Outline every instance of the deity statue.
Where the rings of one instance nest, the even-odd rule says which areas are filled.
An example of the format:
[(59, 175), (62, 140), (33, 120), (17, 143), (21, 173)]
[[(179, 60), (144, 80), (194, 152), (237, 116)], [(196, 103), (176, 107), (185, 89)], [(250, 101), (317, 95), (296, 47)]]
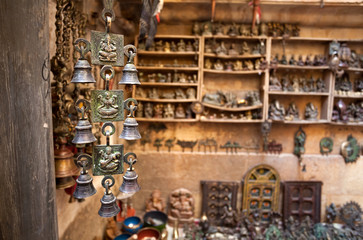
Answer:
[(121, 157), (122, 156), (120, 152), (117, 151), (117, 152), (112, 153), (112, 147), (110, 146), (106, 146), (105, 151), (104, 150), (100, 150), (99, 153), (100, 157), (99, 164), (101, 170), (106, 173), (115, 171), (120, 167)]
[(211, 69), (212, 67), (212, 63), (210, 59), (208, 57), (205, 61), (204, 68), (207, 69)]
[(117, 116), (119, 107), (117, 104), (117, 96), (112, 94), (112, 93), (108, 91), (105, 93), (105, 97), (101, 95), (98, 96), (98, 99), (101, 104), (101, 105), (97, 107), (97, 112), (104, 118), (113, 118)]
[(150, 89), (148, 93), (148, 97), (152, 99), (156, 99), (159, 98), (159, 95), (156, 88), (151, 88), (153, 89)]
[(244, 24), (242, 24), (240, 28), (240, 32), (242, 36), (250, 36), (250, 30), (248, 25)]
[(278, 62), (283, 65), (287, 65), (287, 61), (286, 56), (287, 55), (283, 54), (280, 61)]
[(269, 90), (272, 91), (280, 91), (282, 90), (282, 86), (280, 82), (276, 76), (274, 72), (273, 74), (270, 75), (269, 84)]
[(220, 45), (216, 48), (215, 52), (218, 56), (222, 56), (227, 55), (227, 49), (226, 49), (224, 41), (221, 41)]
[(310, 92), (316, 92), (315, 81), (313, 77), (311, 75), (311, 77), (308, 82), (309, 85), (308, 86)]
[(152, 117), (157, 118), (163, 118), (163, 108), (164, 108), (163, 104), (156, 104), (154, 107), (154, 116)]
[(308, 66), (312, 66), (313, 64), (313, 63), (310, 58), (310, 55), (307, 55), (305, 61), (305, 65)]
[(174, 106), (172, 104), (168, 103), (164, 109), (163, 117), (167, 119), (173, 119), (174, 117)]
[(178, 87), (175, 91), (175, 98), (178, 99), (186, 99), (186, 96), (183, 90), (179, 88)]
[(230, 24), (227, 34), (228, 35), (232, 37), (236, 36), (238, 35), (238, 31), (237, 27), (235, 23), (234, 22), (231, 26)]
[(270, 104), (269, 109), (269, 119), (274, 120), (284, 120), (285, 113), (285, 109), (284, 109), (283, 105), (280, 104), (278, 100), (275, 100)]
[(177, 46), (177, 50), (180, 52), (185, 52), (186, 48), (186, 47), (185, 43), (183, 39), (181, 39), (180, 42), (178, 42)]
[(171, 73), (167, 73), (166, 83), (171, 83), (172, 81), (172, 74)]
[(296, 75), (295, 75), (292, 81), (292, 87), (294, 92), (299, 92), (299, 80)]
[(238, 51), (238, 50), (235, 44), (233, 42), (230, 46), (229, 50), (228, 51), (228, 55), (231, 56), (237, 56), (239, 54)]
[(186, 114), (182, 105), (182, 104), (179, 103), (175, 111), (175, 118), (177, 118), (182, 119), (186, 117)]
[(205, 46), (205, 53), (212, 53), (213, 51), (212, 52), (212, 47), (213, 43), (212, 40), (208, 39), (207, 41), (206, 39)]
[(233, 63), (233, 67), (234, 71), (242, 71), (243, 70), (242, 61), (238, 60), (237, 60)]
[(298, 108), (294, 102), (291, 102), (286, 112), (286, 114), (285, 119), (291, 121), (295, 121), (300, 119), (299, 116), (299, 112)]
[(202, 35), (205, 36), (212, 36), (212, 26), (210, 22), (207, 22), (203, 24), (203, 30)]
[(254, 65), (252, 61), (250, 60), (246, 60), (248, 61), (244, 61), (245, 69), (250, 71), (254, 70)]
[(223, 65), (220, 59), (216, 59), (218, 60), (213, 64), (214, 69), (217, 70), (223, 70)]
[(170, 43), (169, 42), (165, 42), (164, 51), (165, 52), (170, 52)]
[(153, 211), (159, 211), (164, 212), (165, 208), (165, 201), (161, 198), (161, 194), (160, 190), (154, 190), (151, 194), (149, 199), (146, 202), (146, 212)]
[(196, 97), (196, 89), (194, 88), (188, 88), (186, 91), (187, 99), (195, 99)]
[(116, 62), (117, 58), (117, 55), (116, 50), (117, 50), (115, 41), (111, 39), (110, 35), (108, 34), (106, 34), (105, 38), (101, 40), (100, 47), (99, 56), (99, 60), (104, 61), (112, 62)]
[(172, 41), (171, 44), (170, 48), (171, 52), (176, 52), (177, 51), (177, 47), (174, 41)]
[(319, 92), (324, 92), (326, 91), (325, 82), (321, 79), (323, 78), (318, 78), (316, 82), (316, 91)]
[(176, 221), (180, 221), (178, 222), (182, 224), (187, 223), (191, 223), (193, 222), (194, 210), (194, 200), (192, 195), (190, 191), (186, 189), (182, 188), (174, 190), (170, 195), (169, 199), (169, 203), (170, 202), (168, 214), (168, 220), (170, 223), (174, 223)]
[(155, 42), (155, 47), (156, 51), (160, 52), (164, 50), (164, 48), (163, 41), (161, 40)]
[(186, 46), (186, 51), (189, 52), (193, 52), (194, 50), (194, 48), (191, 42), (189, 40)]
[(152, 103), (148, 102), (145, 104), (145, 108), (144, 115), (145, 113), (145, 118), (152, 118), (153, 116), (153, 107)]
[(242, 46), (242, 54), (248, 54), (250, 51), (250, 47), (249, 49), (248, 45), (246, 41), (243, 41)]
[(215, 31), (214, 29), (215, 35), (219, 36), (223, 36), (224, 35), (223, 26), (221, 23), (217, 23), (215, 26)]
[(136, 113), (136, 117), (138, 118), (142, 118), (144, 115), (144, 110), (142, 102), (139, 102), (137, 108)]
[(289, 61), (289, 65), (296, 65), (297, 63), (295, 59), (295, 57), (292, 53), (290, 60)]
[(224, 212), (222, 216), (221, 217), (221, 221), (222, 219), (223, 226), (227, 227), (231, 227), (232, 228), (236, 226), (238, 221), (238, 216), (236, 211), (232, 209), (232, 208), (229, 204), (228, 208), (226, 205), (224, 208)]
[(197, 35), (196, 36), (200, 35), (201, 30), (200, 27), (199, 23), (195, 22), (193, 24), (192, 31), (193, 35)]
[(293, 91), (293, 87), (291, 86), (290, 81), (288, 78), (289, 77), (284, 77), (286, 76), (282, 77), (281, 82), (283, 92), (284, 91)]
[(318, 114), (318, 109), (313, 105), (314, 104), (310, 102), (306, 105), (305, 112), (305, 119), (308, 120), (312, 121), (317, 120)]
[(303, 60), (303, 59), (302, 55), (299, 55), (297, 63), (298, 66), (304, 66), (305, 64)]

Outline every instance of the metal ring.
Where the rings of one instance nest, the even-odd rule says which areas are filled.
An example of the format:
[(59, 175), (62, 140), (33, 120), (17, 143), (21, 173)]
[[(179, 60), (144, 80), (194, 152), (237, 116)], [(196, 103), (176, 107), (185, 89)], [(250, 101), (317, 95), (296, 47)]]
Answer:
[[(90, 108), (90, 102), (85, 99), (78, 99), (76, 102), (75, 106), (77, 111), (80, 113), (88, 111)], [(83, 107), (82, 108), (78, 106), (81, 104), (83, 104)], [(84, 110), (81, 109), (84, 107)]]
[(136, 105), (134, 106), (138, 106), (138, 104), (137, 100), (136, 100), (132, 98), (129, 98), (125, 100), (124, 103), (124, 109), (129, 110), (127, 111), (131, 111), (130, 106), (128, 105), (131, 101), (132, 102)]
[(130, 44), (129, 44), (125, 46), (124, 47), (124, 53), (129, 59), (130, 55), (129, 52), (130, 48), (134, 53), (137, 53), (137, 51), (136, 47)]
[[(135, 153), (131, 152), (127, 153), (124, 155), (124, 162), (130, 165), (134, 165), (137, 161), (137, 157)], [(129, 160), (129, 157), (132, 157), (130, 156), (135, 157), (131, 160)]]
[(111, 21), (114, 21), (115, 19), (115, 15), (113, 10), (111, 9), (103, 9), (102, 14), (102, 16), (101, 14), (103, 20), (106, 22), (107, 22), (107, 15), (108, 13), (111, 18)]
[(110, 79), (114, 78), (115, 74), (115, 71), (111, 65), (104, 65), (101, 70), (100, 73), (101, 78), (106, 81), (106, 71), (111, 71), (111, 75), (109, 80), (112, 80)]
[(115, 132), (115, 127), (113, 123), (111, 122), (105, 122), (102, 127), (101, 131), (104, 136), (106, 136), (106, 130), (105, 132), (106, 127), (109, 127), (107, 126), (111, 127), (112, 131), (110, 132), (110, 136), (114, 134)]
[[(78, 51), (83, 57), (84, 55), (85, 54), (90, 51), (90, 42), (83, 38), (78, 38), (74, 43), (74, 47), (76, 51)], [(83, 43), (87, 46), (83, 49), (83, 52), (82, 49), (77, 45), (81, 42)]]
[(102, 183), (101, 181), (103, 187), (106, 188), (107, 188), (105, 183), (107, 183), (105, 182), (109, 179), (111, 180), (111, 184), (107, 186), (109, 187), (109, 188), (113, 186), (115, 182), (115, 180), (112, 176), (108, 175), (106, 176), (102, 179)]
[[(76, 162), (78, 167), (79, 167), (89, 170), (91, 166), (92, 158), (90, 155), (82, 153), (83, 154), (80, 154), (77, 158)], [(82, 159), (85, 158), (87, 159), (87, 161), (83, 161), (80, 159)], [(86, 162), (86, 165), (80, 164), (85, 162)]]

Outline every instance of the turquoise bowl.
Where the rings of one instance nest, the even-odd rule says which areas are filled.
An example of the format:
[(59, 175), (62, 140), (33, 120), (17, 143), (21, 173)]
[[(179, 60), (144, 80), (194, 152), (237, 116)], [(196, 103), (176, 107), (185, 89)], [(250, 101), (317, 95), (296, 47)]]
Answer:
[(142, 227), (143, 225), (142, 221), (139, 217), (135, 216), (131, 216), (133, 217), (126, 218), (123, 223), (122, 226), (123, 230), (128, 233), (133, 234), (137, 233)]

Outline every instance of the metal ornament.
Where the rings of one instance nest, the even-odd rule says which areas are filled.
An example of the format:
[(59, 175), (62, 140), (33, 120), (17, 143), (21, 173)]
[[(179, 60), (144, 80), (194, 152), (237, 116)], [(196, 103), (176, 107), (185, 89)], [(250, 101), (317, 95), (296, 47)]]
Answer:
[(115, 181), (113, 177), (111, 176), (105, 176), (102, 181), (102, 185), (105, 189), (105, 193), (101, 200), (101, 205), (100, 209), (98, 213), (101, 217), (105, 217), (106, 218), (116, 216), (120, 211), (120, 209), (116, 202), (116, 198), (110, 190), (110, 188), (114, 185)]
[(264, 152), (268, 152), (269, 151), (268, 146), (268, 139), (271, 129), (271, 124), (272, 126), (271, 122), (266, 121), (262, 123), (261, 127), (261, 131), (263, 138), (263, 150)]
[(347, 141), (343, 142), (341, 146), (341, 154), (343, 157), (346, 163), (348, 163), (355, 162), (359, 157), (360, 147), (356, 139), (351, 135), (349, 135), (347, 139)]
[(297, 156), (299, 160), (300, 166), (302, 166), (302, 171), (306, 171), (306, 167), (305, 164), (302, 163), (302, 160), (301, 155), (305, 153), (305, 148), (304, 148), (306, 137), (306, 133), (302, 130), (301, 126), (298, 131), (295, 133), (294, 140), (295, 145), (293, 154)]
[[(130, 112), (130, 113), (127, 117), (124, 123), (124, 127), (122, 132), (120, 136), (120, 138), (127, 140), (136, 140), (141, 138), (141, 136), (138, 130), (138, 124), (135, 118), (134, 112), (135, 113), (137, 109), (137, 101), (134, 99), (130, 98), (126, 100), (124, 104), (124, 108)], [(129, 105), (130, 102), (134, 102), (136, 104), (134, 105)]]
[[(93, 185), (92, 181), (93, 181), (92, 177), (88, 174), (87, 169), (90, 169), (91, 165), (92, 158), (90, 155), (86, 154), (80, 154), (77, 158), (77, 165), (82, 168), (81, 173), (81, 174), (76, 180), (77, 183), (75, 191), (72, 196), (77, 199), (83, 199), (89, 197), (93, 195), (97, 192)], [(86, 159), (87, 160), (82, 160), (82, 159)]]
[(72, 176), (67, 177), (57, 178), (56, 179), (56, 189), (65, 189), (73, 186), (77, 183), (76, 182)]
[(128, 164), (129, 166), (124, 176), (123, 177), (123, 182), (119, 189), (120, 191), (124, 193), (131, 194), (138, 192), (141, 189), (137, 181), (138, 176), (134, 170), (133, 167), (133, 165), (137, 162), (136, 155), (135, 153), (126, 153), (124, 157), (124, 162)]
[(324, 137), (326, 138), (322, 138), (320, 142), (320, 153), (323, 155), (327, 155), (332, 152), (333, 146), (333, 139), (329, 137)]
[(126, 45), (124, 48), (124, 53), (128, 58), (127, 64), (125, 66), (123, 70), (123, 75), (119, 83), (120, 84), (124, 84), (139, 85), (141, 84), (138, 78), (137, 70), (134, 64), (134, 58), (136, 55), (136, 51), (137, 53), (136, 47), (132, 45)]
[[(71, 81), (73, 83), (94, 83), (96, 82), (91, 72), (92, 68), (89, 63), (85, 58), (85, 54), (90, 51), (90, 43), (86, 40), (82, 38), (80, 38), (75, 41), (74, 46), (75, 50), (79, 52), (80, 53), (80, 57), (77, 62), (74, 68), (74, 73), (73, 77)], [(79, 48), (78, 43), (80, 46)]]
[(101, 77), (105, 82), (105, 90), (95, 90), (91, 91), (91, 100), (92, 122), (120, 121), (124, 121), (123, 102), (123, 90), (109, 90), (109, 84), (110, 80), (114, 78), (115, 72), (111, 65), (106, 65), (102, 67), (100, 73)]
[[(115, 132), (115, 126), (111, 122), (107, 122), (103, 124), (101, 132), (106, 138), (106, 145), (98, 145), (94, 147), (93, 152), (93, 175), (97, 176), (102, 175), (107, 175), (122, 174), (124, 170), (123, 167), (123, 145), (110, 145), (110, 138)], [(111, 128), (111, 131), (106, 130), (107, 126)]]
[(85, 112), (89, 110), (90, 106), (90, 104), (87, 100), (83, 99), (79, 99), (76, 103), (76, 108), (79, 113), (81, 113), (81, 117), (78, 122), (76, 128), (75, 126), (76, 132), (75, 136), (71, 143), (78, 144), (85, 144), (94, 142), (97, 140), (94, 136), (92, 132), (92, 126), (88, 120), (85, 116)]
[(355, 228), (357, 224), (357, 223), (361, 222), (362, 218), (361, 216), (363, 213), (363, 212), (360, 206), (357, 202), (353, 201), (351, 201), (347, 203), (343, 205), (344, 206), (340, 208), (339, 213), (339, 218), (347, 225), (351, 228)]
[[(97, 65), (107, 65), (116, 66), (120, 67), (124, 65), (123, 55), (124, 37), (123, 35), (108, 33), (110, 32), (105, 32), (91, 31), (91, 60), (92, 64)], [(110, 22), (107, 23), (110, 25)]]

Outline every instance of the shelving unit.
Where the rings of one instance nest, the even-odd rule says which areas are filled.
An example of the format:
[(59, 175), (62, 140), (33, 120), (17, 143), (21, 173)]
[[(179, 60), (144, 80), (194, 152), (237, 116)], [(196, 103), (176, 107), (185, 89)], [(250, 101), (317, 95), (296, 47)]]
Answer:
[[(255, 61), (264, 57), (269, 64), (277, 52), (281, 58), (284, 43), (287, 62), (293, 53), (296, 61), (301, 53), (304, 58), (311, 53), (311, 61), (315, 54), (328, 55), (329, 43), (336, 39), (326, 38), (296, 37), (285, 38), (279, 37), (267, 37), (255, 36), (249, 37), (241, 36), (231, 37), (226, 35), (220, 36), (159, 35), (155, 40), (172, 41), (176, 43), (182, 39), (187, 43), (189, 41), (198, 40), (198, 51), (188, 52), (172, 52), (139, 50), (136, 64), (141, 59), (145, 60), (153, 58), (154, 67), (149, 63), (136, 68), (146, 75), (156, 73), (164, 74), (177, 72), (192, 75), (197, 75), (197, 82), (142, 82), (141, 89), (156, 88), (161, 91), (180, 88), (195, 88), (197, 93), (195, 99), (155, 99), (137, 97), (135, 89), (132, 96), (141, 102), (162, 103), (181, 103), (188, 108), (195, 101), (202, 102), (204, 94), (219, 90), (224, 91), (233, 91), (245, 93), (249, 91), (255, 91), (259, 92), (262, 104), (255, 106), (245, 106), (237, 108), (226, 107), (203, 103), (206, 112), (214, 112), (215, 114), (209, 118), (199, 114), (192, 119), (137, 118), (138, 121), (153, 122), (197, 122), (230, 123), (258, 123), (268, 120), (268, 111), (269, 105), (274, 98), (285, 104), (285, 111), (290, 102), (295, 102), (299, 108), (301, 121), (272, 121), (281, 124), (327, 124), (347, 126), (362, 126), (362, 123), (354, 122), (332, 122), (331, 118), (334, 105), (340, 98), (348, 102), (363, 100), (363, 95), (339, 95), (334, 92), (335, 76), (328, 65), (318, 66), (302, 66), (277, 64), (276, 75), (292, 77), (299, 76), (308, 79), (312, 77), (315, 79), (322, 78), (326, 88), (325, 92), (281, 91), (273, 91), (269, 89), (270, 70), (246, 70), (230, 71), (205, 68), (205, 62), (207, 58), (212, 62), (219, 60), (223, 63), (230, 61)], [(208, 41), (220, 42), (240, 44), (246, 40), (251, 50), (254, 44), (263, 41), (266, 49), (265, 54), (242, 53), (230, 55), (218, 55), (213, 52), (205, 52), (205, 46)], [(315, 121), (304, 120), (305, 105), (311, 101), (319, 110), (319, 119)], [(357, 53), (363, 54), (363, 39), (338, 39), (337, 42), (348, 42)], [(261, 108), (261, 119), (247, 119), (240, 115), (248, 111), (253, 111)], [(349, 68), (345, 70), (351, 76), (362, 76), (363, 68)], [(197, 66), (181, 66), (190, 60), (194, 61)], [(180, 66), (172, 67), (176, 58)], [(225, 118), (230, 114), (232, 118)]]

